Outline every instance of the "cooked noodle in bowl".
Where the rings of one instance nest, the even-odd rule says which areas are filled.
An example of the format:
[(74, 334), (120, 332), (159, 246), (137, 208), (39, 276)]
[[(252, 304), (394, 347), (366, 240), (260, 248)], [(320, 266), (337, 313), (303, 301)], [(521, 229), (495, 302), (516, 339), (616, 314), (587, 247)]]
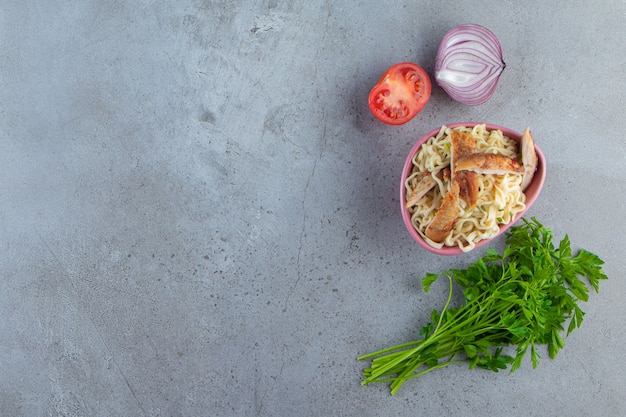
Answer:
[(493, 125), (472, 123), (456, 123), (430, 132), (415, 145), (406, 161), (402, 176), (401, 197), (403, 216), (408, 229), (416, 241), (429, 250), (442, 254), (455, 254), (467, 252), (485, 243), (505, 230), (524, 214), (537, 197), (545, 176), (545, 162), (540, 150), (535, 146), (529, 129), (522, 135), (505, 128)]

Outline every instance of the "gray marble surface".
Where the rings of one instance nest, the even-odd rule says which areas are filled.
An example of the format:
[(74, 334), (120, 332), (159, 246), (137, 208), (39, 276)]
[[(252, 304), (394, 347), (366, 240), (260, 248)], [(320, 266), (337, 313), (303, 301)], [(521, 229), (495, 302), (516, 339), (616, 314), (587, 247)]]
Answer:
[[(0, 9), (0, 416), (616, 416), (626, 414), (624, 344), (625, 250), (623, 241), (626, 179), (625, 82), (626, 3), (622, 0), (580, 1), (207, 1), (64, 1), (3, 0)], [(428, 253), (411, 241), (399, 214), (399, 175), (407, 152), (420, 135), (444, 123), (484, 120), (520, 131), (529, 125), (549, 164), (544, 191), (530, 211), (559, 238), (568, 233), (574, 248), (584, 247), (604, 258), (609, 278), (582, 308), (587, 312), (583, 326), (566, 339), (565, 349), (552, 361), (545, 352), (537, 370), (528, 361), (514, 374), (449, 367), (408, 383), (392, 398), (386, 385), (361, 386), (361, 354), (413, 339), (433, 308), (440, 308), (448, 291), (442, 281), (425, 295), (419, 284), (423, 274), (466, 265), (482, 255), (482, 250), (451, 258)], [(484, 24), (499, 36), (507, 65), (493, 99), (476, 108), (457, 104), (436, 86), (425, 109), (409, 123), (395, 128), (374, 120), (367, 107), (368, 92), (389, 64), (413, 60), (432, 73), (437, 45), (447, 29), (462, 23)]]

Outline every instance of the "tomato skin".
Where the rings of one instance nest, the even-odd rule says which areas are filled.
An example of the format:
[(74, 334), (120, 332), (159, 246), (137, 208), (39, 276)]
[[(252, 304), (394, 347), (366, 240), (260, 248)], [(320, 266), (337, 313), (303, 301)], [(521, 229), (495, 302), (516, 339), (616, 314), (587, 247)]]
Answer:
[(385, 123), (393, 125), (400, 125), (406, 123), (418, 114), (426, 104), (430, 97), (432, 86), (430, 78), (423, 68), (413, 63), (407, 62), (401, 62), (393, 65), (387, 70), (370, 92), (368, 102), (370, 110), (376, 118)]

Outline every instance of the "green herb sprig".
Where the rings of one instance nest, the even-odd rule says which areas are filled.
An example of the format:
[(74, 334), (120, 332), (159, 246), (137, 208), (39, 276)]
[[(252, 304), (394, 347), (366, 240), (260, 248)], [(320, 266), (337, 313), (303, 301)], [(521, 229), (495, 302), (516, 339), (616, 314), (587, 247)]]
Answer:
[[(573, 257), (568, 235), (563, 238), (558, 247), (554, 247), (552, 232), (533, 218), (522, 220), (524, 224), (510, 228), (506, 235), (506, 244), (502, 256), (492, 249), (465, 270), (451, 269), (442, 274), (450, 280), (448, 298), (441, 312), (433, 310), (429, 322), (420, 329), (420, 339), (360, 356), (358, 360), (372, 359), (370, 367), (364, 369), (362, 385), (376, 382), (389, 383), (392, 396), (409, 379), (419, 377), (431, 371), (457, 363), (468, 362), (470, 370), (477, 367), (497, 372), (510, 366), (510, 372), (517, 371), (529, 349), (533, 368), (537, 367), (540, 356), (537, 346), (545, 344), (552, 359), (564, 345), (562, 334), (569, 319), (566, 336), (581, 325), (585, 313), (578, 306), (579, 301), (587, 302), (589, 298), (589, 288), (581, 278), (586, 278), (589, 285), (598, 293), (600, 280), (608, 279), (601, 267), (604, 263), (597, 255), (582, 249)], [(450, 308), (454, 281), (462, 288), (465, 304), (459, 307)], [(421, 280), (425, 293), (441, 275), (429, 273)], [(511, 345), (515, 353), (512, 357), (502, 352)]]

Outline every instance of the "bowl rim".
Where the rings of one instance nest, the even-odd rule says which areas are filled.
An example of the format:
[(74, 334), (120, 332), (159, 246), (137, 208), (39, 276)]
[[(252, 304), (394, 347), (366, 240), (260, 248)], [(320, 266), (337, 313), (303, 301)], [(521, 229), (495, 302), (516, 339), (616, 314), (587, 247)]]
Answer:
[(545, 156), (535, 142), (534, 146), (538, 161), (537, 169), (532, 181), (525, 191), (526, 197), (525, 208), (515, 216), (513, 220), (506, 225), (501, 225), (500, 230), (497, 234), (490, 238), (479, 241), (471, 251), (464, 252), (457, 246), (452, 247), (446, 246), (439, 249), (431, 246), (425, 241), (413, 226), (411, 221), (411, 217), (408, 211), (405, 207), (406, 196), (405, 181), (412, 167), (412, 159), (423, 143), (439, 132), (442, 126), (446, 126), (448, 128), (467, 127), (471, 128), (477, 125), (485, 125), (487, 130), (501, 130), (503, 134), (519, 142), (521, 138), (522, 134), (516, 131), (506, 127), (486, 122), (454, 122), (456, 123), (444, 124), (431, 130), (420, 137), (411, 148), (406, 158), (402, 171), (400, 182), (400, 206), (404, 225), (412, 238), (423, 248), (433, 253), (446, 256), (457, 255), (468, 253), (489, 243), (502, 234), (517, 222), (532, 206), (538, 197), (543, 187), (545, 181), (546, 171), (546, 165)]

